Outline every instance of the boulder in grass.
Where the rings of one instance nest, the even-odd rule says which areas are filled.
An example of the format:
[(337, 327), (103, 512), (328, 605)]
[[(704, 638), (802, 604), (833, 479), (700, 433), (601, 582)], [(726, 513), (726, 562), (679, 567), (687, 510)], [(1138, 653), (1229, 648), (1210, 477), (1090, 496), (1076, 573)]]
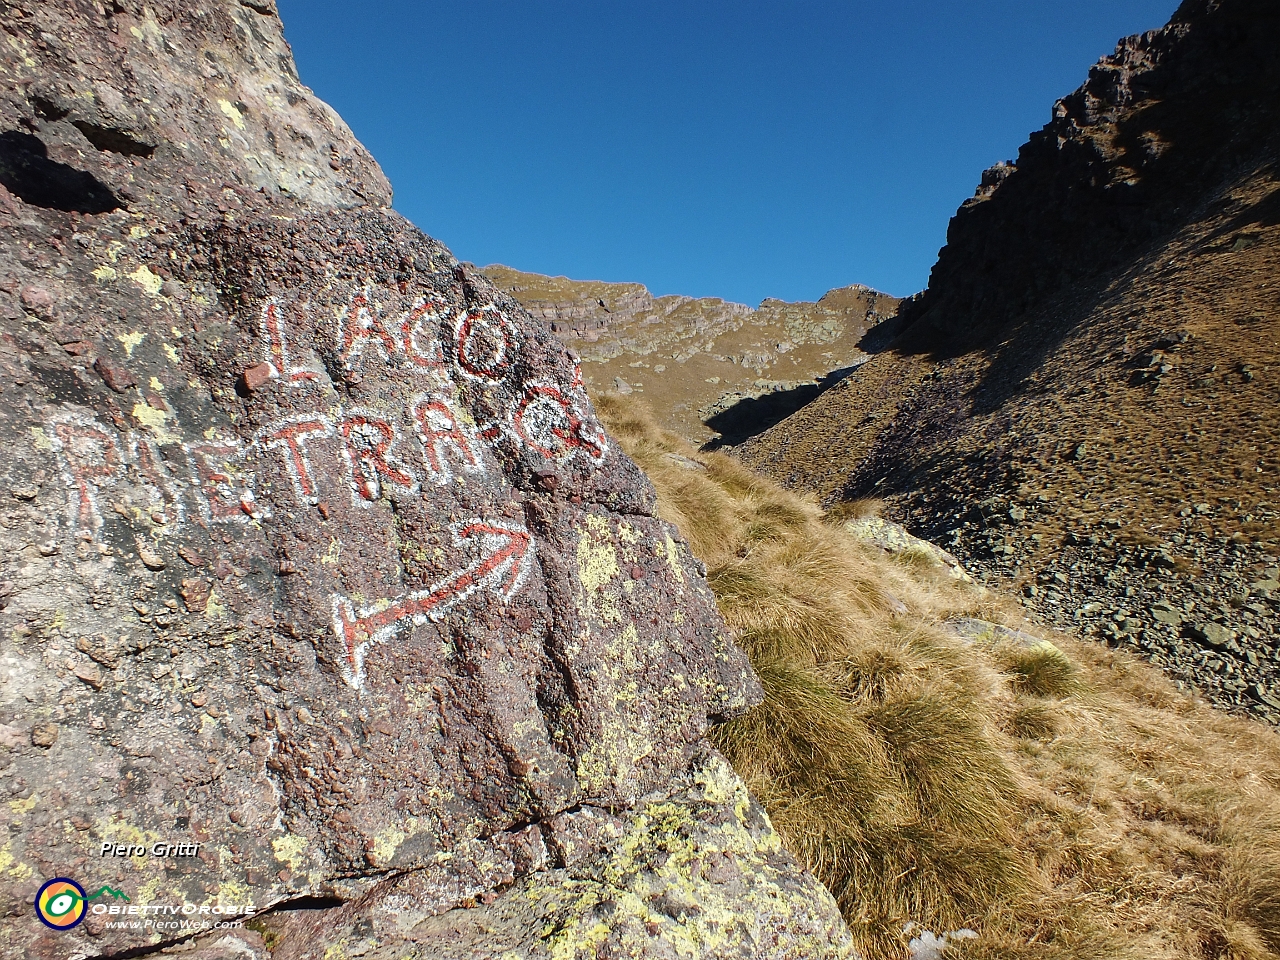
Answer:
[(972, 578), (954, 556), (944, 549), (911, 534), (899, 524), (877, 517), (867, 517), (845, 521), (844, 528), (853, 536), (892, 555), (901, 555), (909, 551), (925, 558), (934, 565), (945, 569), (952, 578), (966, 582), (972, 582)]

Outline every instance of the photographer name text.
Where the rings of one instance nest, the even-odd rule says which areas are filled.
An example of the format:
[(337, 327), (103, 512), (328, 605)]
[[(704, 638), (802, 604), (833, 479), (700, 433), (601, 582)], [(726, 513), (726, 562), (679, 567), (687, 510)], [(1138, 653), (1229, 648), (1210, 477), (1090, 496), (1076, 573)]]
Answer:
[(100, 857), (142, 857), (146, 856), (159, 857), (197, 857), (200, 843), (180, 843), (176, 844), (157, 842), (148, 848), (144, 845), (102, 842), (100, 853)]

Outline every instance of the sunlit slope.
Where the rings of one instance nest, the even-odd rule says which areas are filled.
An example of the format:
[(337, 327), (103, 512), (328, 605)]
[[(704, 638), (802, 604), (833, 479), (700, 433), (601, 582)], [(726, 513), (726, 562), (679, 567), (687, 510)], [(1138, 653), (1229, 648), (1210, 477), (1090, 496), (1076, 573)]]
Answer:
[[(722, 455), (697, 453), (624, 397), (597, 398), (608, 428), (656, 484), (662, 514), (677, 524), (707, 568), (722, 611), (751, 658), (767, 693), (762, 707), (716, 730), (716, 741), (766, 806), (785, 841), (836, 895), (867, 958), (904, 957), (912, 933), (973, 929), (979, 937), (957, 943), (963, 956), (1016, 958), (1259, 958), (1280, 956), (1280, 737), (1262, 725), (1229, 718), (1181, 694), (1157, 673), (1131, 657), (1020, 622), (1015, 603), (953, 578), (920, 548), (891, 557), (847, 532), (841, 521), (851, 511), (830, 515)], [(949, 625), (962, 616), (1021, 629), (1015, 634), (967, 623)]]
[(1052, 123), (1032, 136), (1013, 165), (994, 168), (953, 220), (926, 294), (904, 307), (881, 340), (897, 338), (842, 384), (738, 450), (744, 461), (789, 486), (814, 493), (826, 504), (873, 495), (913, 531), (939, 541), (994, 578), (1021, 590), (1042, 615), (1132, 648), (1225, 707), (1280, 720), (1280, 220), (1280, 7), (1257, 0), (1184, 3), (1166, 29), (1128, 39), (1091, 71), (1088, 82), (1056, 105)]
[(866, 330), (895, 311), (898, 300), (859, 284), (830, 291), (817, 302), (790, 303), (769, 299), (755, 309), (715, 298), (653, 297), (641, 284), (580, 281), (523, 272), (496, 264), (482, 270), (496, 285), (551, 325), (553, 331), (582, 357), (584, 377), (594, 390), (617, 389), (644, 394), (662, 425), (699, 444), (718, 438), (733, 444), (765, 428), (819, 393), (819, 380), (866, 357), (856, 345)]

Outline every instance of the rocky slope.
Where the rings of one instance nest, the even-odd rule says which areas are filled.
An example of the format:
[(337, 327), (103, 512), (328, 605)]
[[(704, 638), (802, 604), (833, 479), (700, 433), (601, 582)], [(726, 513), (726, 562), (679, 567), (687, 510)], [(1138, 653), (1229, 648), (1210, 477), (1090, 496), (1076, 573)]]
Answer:
[[(601, 430), (569, 352), (517, 304), (391, 211), (387, 181), (338, 118), (298, 82), (272, 0), (206, 3), (43, 0), (0, 4), (0, 444), (0, 793), (10, 817), (0, 856), (0, 957), (142, 956), (212, 930), (179, 950), (191, 956), (736, 957), (849, 957), (849, 936), (829, 895), (784, 852), (764, 815), (704, 738), (709, 724), (742, 712), (760, 697), (754, 673), (729, 638), (698, 565), (670, 526), (655, 517), (653, 487)], [(247, 928), (212, 929), (217, 922), (248, 913)]]
[(776, 423), (835, 382), (867, 357), (856, 345), (867, 329), (894, 313), (899, 300), (860, 285), (834, 289), (815, 303), (766, 300), (756, 309), (714, 298), (654, 297), (640, 284), (579, 281), (522, 272), (500, 265), (482, 268), (493, 282), (551, 325), (551, 329), (582, 358), (585, 381), (593, 391), (641, 392), (663, 425), (699, 444), (734, 445)]
[(1164, 29), (1124, 40), (1078, 91), (1056, 104), (1052, 121), (1023, 147), (1016, 162), (988, 170), (976, 195), (957, 212), (927, 290), (868, 338), (876, 356), (845, 382), (743, 449), (746, 462), (833, 502), (878, 497), (915, 532), (946, 545), (996, 581), (1019, 587), (1043, 615), (1139, 651), (1225, 706), (1280, 719), (1280, 561), (1280, 489), (1276, 423), (1280, 422), (1280, 165), (1280, 9), (1256, 0), (1187, 0)]

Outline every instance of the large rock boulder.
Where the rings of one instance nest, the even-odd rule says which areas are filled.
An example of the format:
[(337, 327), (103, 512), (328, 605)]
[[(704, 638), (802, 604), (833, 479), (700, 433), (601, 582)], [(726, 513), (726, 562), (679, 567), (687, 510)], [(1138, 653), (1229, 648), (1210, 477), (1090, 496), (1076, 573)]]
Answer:
[[(337, 117), (298, 82), (271, 0), (202, 4), (36, 0), (6, 5), (0, 87), (0, 510), (0, 790), (11, 824), (0, 853), (0, 957), (138, 954), (173, 943), (198, 956), (806, 957), (847, 954), (848, 939), (830, 895), (793, 865), (743, 786), (703, 739), (709, 723), (747, 710), (760, 695), (749, 665), (727, 636), (699, 567), (670, 526), (655, 518), (653, 489), (598, 425), (571, 354), (516, 304), (390, 210), (387, 180)], [(248, 927), (191, 934), (248, 912)]]

